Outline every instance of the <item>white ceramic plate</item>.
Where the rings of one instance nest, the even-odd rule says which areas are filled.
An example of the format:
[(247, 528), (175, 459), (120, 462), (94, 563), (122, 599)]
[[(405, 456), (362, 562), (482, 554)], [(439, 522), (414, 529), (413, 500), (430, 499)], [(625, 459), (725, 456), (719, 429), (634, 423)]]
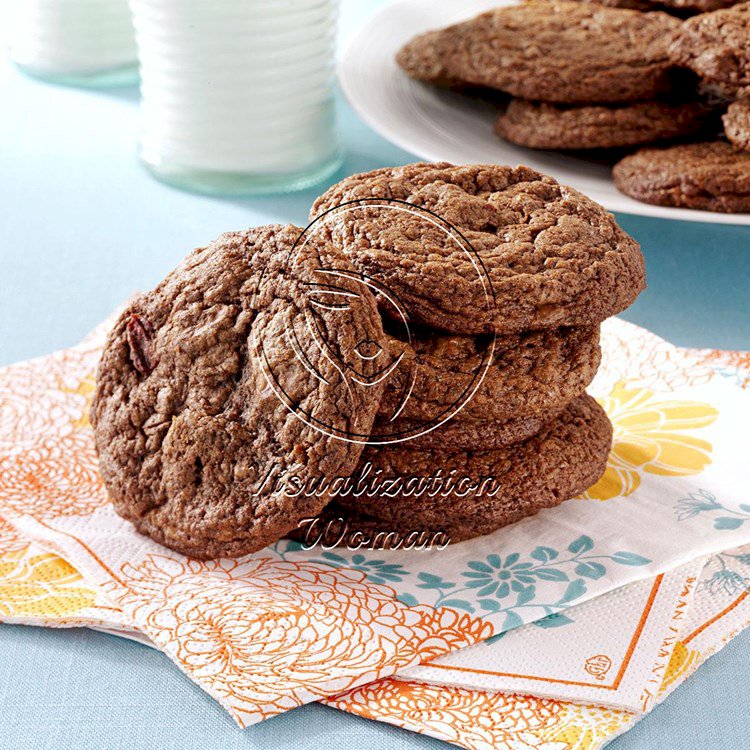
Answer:
[(397, 67), (394, 57), (400, 47), (416, 34), (465, 19), (490, 8), (511, 4), (513, 0), (396, 0), (378, 11), (355, 33), (341, 55), (338, 70), (341, 86), (350, 103), (364, 121), (380, 134), (399, 146), (425, 160), (476, 163), (525, 164), (552, 175), (562, 183), (575, 187), (610, 210), (672, 219), (750, 225), (750, 214), (729, 214), (654, 206), (638, 202), (620, 193), (615, 187), (607, 166), (558, 153), (530, 150), (504, 141), (494, 134), (492, 128), (496, 113), (492, 105), (476, 101), (411, 80)]

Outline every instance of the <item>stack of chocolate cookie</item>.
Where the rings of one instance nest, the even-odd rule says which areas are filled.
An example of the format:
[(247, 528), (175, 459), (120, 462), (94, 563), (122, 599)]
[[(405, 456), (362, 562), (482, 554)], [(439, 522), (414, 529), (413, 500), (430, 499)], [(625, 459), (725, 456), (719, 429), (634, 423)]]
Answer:
[(453, 542), (484, 534), (574, 496), (594, 484), (603, 472), (611, 441), (611, 427), (602, 409), (585, 392), (600, 362), (599, 323), (629, 305), (644, 286), (643, 258), (637, 245), (598, 204), (530, 169), (483, 165), (415, 164), (352, 176), (330, 189), (314, 204), (311, 219), (321, 216), (329, 235), (362, 274), (388, 290), (377, 296), (391, 350), (406, 353), (400, 376), (390, 377), (373, 430), (372, 443), (363, 452), (359, 467), (384, 480), (405, 477), (461, 479), (464, 484), (446, 492), (405, 485), (388, 492), (338, 496), (337, 505), (375, 519), (398, 533), (418, 529), (446, 532)]
[(670, 37), (680, 26), (680, 20), (662, 12), (648, 12), (580, 2), (534, 0), (518, 5), (503, 7), (450, 27), (417, 37), (400, 50), (397, 61), (411, 77), (439, 84), (449, 81), (500, 90), (513, 96), (496, 123), (496, 132), (506, 139), (535, 149), (603, 149), (629, 146), (694, 134), (703, 128), (712, 110), (693, 95), (674, 97), (673, 65), (666, 53)]
[(417, 164), (356, 175), (334, 186), (315, 203), (309, 228), (271, 226), (227, 234), (193, 253), (154, 290), (131, 302), (113, 328), (102, 356), (91, 413), (101, 473), (117, 512), (158, 542), (194, 557), (235, 556), (258, 550), (320, 514), (333, 501), (358, 523), (398, 532), (441, 532), (453, 542), (484, 534), (574, 496), (596, 482), (605, 468), (612, 428), (602, 409), (584, 391), (599, 366), (599, 323), (630, 305), (644, 286), (644, 263), (639, 247), (598, 204), (532, 169), (489, 165), (456, 166), (444, 164)]
[(727, 8), (697, 15), (685, 21), (673, 36), (668, 49), (669, 56), (673, 63), (693, 71), (700, 79), (700, 88), (725, 110), (722, 119), (724, 134), (729, 142), (720, 139), (659, 149), (644, 149), (623, 159), (614, 168), (615, 183), (621, 191), (639, 200), (650, 203), (733, 213), (750, 211), (750, 3), (744, 2)]
[[(640, 201), (723, 211), (750, 211), (750, 199), (743, 187), (750, 178), (750, 157), (744, 150), (750, 146), (750, 91), (750, 3), (737, 4), (732, 0), (612, 0), (602, 3), (547, 0), (529, 0), (521, 4), (499, 8), (453, 26), (423, 34), (408, 42), (397, 55), (398, 63), (411, 78), (483, 96), (483, 91), (500, 91), (509, 96), (496, 122), (495, 131), (504, 139), (530, 148), (597, 152), (597, 157), (614, 164), (627, 148), (656, 143), (661, 147), (645, 149), (619, 163), (613, 171), (617, 188)], [(731, 143), (720, 139), (720, 113), (724, 110), (724, 130)], [(677, 146), (662, 148), (675, 140)]]

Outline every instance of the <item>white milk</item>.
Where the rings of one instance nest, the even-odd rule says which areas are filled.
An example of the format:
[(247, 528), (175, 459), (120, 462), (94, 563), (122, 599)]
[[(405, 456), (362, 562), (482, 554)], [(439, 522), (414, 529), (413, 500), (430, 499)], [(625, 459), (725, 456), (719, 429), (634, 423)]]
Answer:
[(132, 22), (127, 0), (16, 0), (11, 20), (10, 40), (10, 53), (12, 60), (29, 73), (46, 78), (79, 83), (116, 82), (135, 81), (136, 75), (137, 53)]
[(131, 0), (141, 67), (142, 116), (141, 158), (157, 177), (173, 184), (202, 192), (244, 194), (289, 189), (305, 186), (334, 171), (340, 160), (333, 113), (334, 49), (337, 0)]

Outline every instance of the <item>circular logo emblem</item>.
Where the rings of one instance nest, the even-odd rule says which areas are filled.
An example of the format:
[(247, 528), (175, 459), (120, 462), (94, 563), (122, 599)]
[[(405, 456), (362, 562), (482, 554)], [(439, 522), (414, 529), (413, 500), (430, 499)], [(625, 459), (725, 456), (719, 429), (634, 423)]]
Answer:
[(584, 667), (586, 671), (597, 679), (603, 680), (611, 667), (612, 662), (610, 658), (603, 654), (599, 654), (586, 659)]
[[(449, 276), (440, 277), (450, 265), (439, 260), (460, 253), (466, 255), (484, 291), (484, 303), (489, 310), (494, 304), (491, 282), (480, 257), (462, 233), (432, 211), (395, 199), (361, 199), (341, 204), (313, 220), (296, 241), (287, 262), (294, 265), (306, 246), (332, 242), (341, 248), (347, 260), (338, 267), (315, 267), (296, 308), (299, 318), (278, 331), (272, 345), (284, 348), (287, 356), (271, 359), (263, 354), (268, 342), (256, 342), (266, 363), (265, 372), (270, 387), (296, 416), (326, 434), (354, 442), (385, 444), (411, 440), (441, 426), (461, 411), (479, 388), (493, 360), (496, 336), (461, 337), (425, 328), (412, 318), (402, 287), (392, 282), (401, 262), (408, 266), (415, 259), (394, 257), (394, 233), (408, 233), (408, 242), (422, 242), (432, 261), (420, 268), (425, 288), (452, 284)], [(366, 434), (356, 429), (344, 429), (332, 419), (327, 423), (322, 409), (313, 419), (309, 408), (289, 397), (300, 372), (312, 372), (321, 381), (330, 380), (314, 364), (322, 352), (327, 366), (337, 372), (337, 387), (328, 398), (347, 400), (356, 389), (383, 389), (380, 409), (374, 425)], [(359, 232), (348, 237), (350, 227), (367, 225), (367, 234), (381, 237), (375, 253), (391, 254), (383, 265), (373, 259), (373, 246), (357, 247)], [(357, 325), (357, 316), (370, 314), (373, 298), (382, 318), (385, 335), (369, 335), (367, 325)], [(329, 345), (332, 324), (358, 333), (359, 338), (344, 349)], [(333, 403), (329, 413), (337, 413)]]

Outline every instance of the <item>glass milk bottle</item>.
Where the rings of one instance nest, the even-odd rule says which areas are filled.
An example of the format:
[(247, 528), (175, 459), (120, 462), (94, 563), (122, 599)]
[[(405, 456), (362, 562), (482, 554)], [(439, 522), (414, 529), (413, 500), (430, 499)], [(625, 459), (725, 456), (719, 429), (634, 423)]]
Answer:
[(59, 83), (97, 87), (131, 84), (137, 82), (137, 53), (131, 16), (127, 0), (16, 0), (12, 8), (9, 39), (11, 59), (24, 71), (36, 77)]
[(158, 179), (181, 188), (209, 194), (243, 195), (299, 189), (316, 182), (333, 173), (340, 163), (340, 149), (335, 130), (333, 90), (337, 0), (131, 0), (140, 60), (142, 107), (141, 160)]

